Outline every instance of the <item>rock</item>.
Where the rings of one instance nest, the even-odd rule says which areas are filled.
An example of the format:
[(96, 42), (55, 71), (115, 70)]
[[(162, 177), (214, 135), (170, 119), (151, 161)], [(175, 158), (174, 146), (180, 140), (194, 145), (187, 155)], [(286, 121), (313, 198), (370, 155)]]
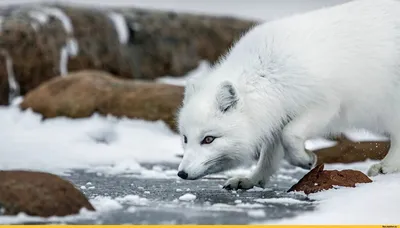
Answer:
[(371, 141), (355, 142), (348, 139), (345, 135), (340, 135), (342, 136), (336, 138), (337, 144), (332, 147), (320, 149), (314, 151), (318, 158), (318, 164), (341, 163), (348, 163), (359, 162), (364, 161), (368, 159), (375, 160), (380, 160), (384, 158), (388, 152), (390, 145), (390, 141)]
[(308, 173), (296, 184), (291, 187), (287, 192), (294, 191), (304, 191), (305, 194), (313, 193), (334, 188), (334, 186), (355, 187), (357, 183), (369, 183), (373, 181), (360, 171), (352, 170), (344, 170), (340, 171), (334, 170), (324, 170), (324, 164), (320, 164), (313, 169)]
[(55, 175), (40, 172), (20, 171), (0, 171), (0, 210), (6, 215), (15, 215), (21, 212), (34, 216), (48, 217), (53, 216), (63, 216), (77, 214), (83, 208), (90, 210), (94, 210), (93, 206), (92, 206), (83, 194), (67, 181)]
[[(206, 16), (138, 9), (134, 8), (112, 8), (92, 9), (81, 7), (50, 5), (25, 4), (11, 7), (7, 7), (0, 10), (0, 51), (8, 53), (12, 61), (12, 67), (22, 96), (45, 81), (57, 76), (70, 72), (89, 69), (105, 71), (123, 78), (151, 80), (165, 75), (174, 76), (180, 76), (195, 68), (201, 60), (216, 61), (241, 34), (257, 22), (224, 17)], [(0, 104), (8, 104), (8, 92), (6, 64), (4, 56), (0, 56)], [(70, 20), (70, 24), (65, 24), (56, 16), (50, 14), (55, 12), (60, 15), (64, 15)]]
[(161, 120), (168, 124), (174, 130), (176, 131), (175, 114), (182, 101), (183, 97), (184, 88), (180, 86), (151, 82), (116, 78), (107, 73), (98, 71), (81, 71), (62, 77), (57, 77), (41, 85), (27, 94), (20, 106), (23, 109), (31, 108), (35, 112), (42, 114), (46, 118), (50, 118), (60, 116), (64, 116), (72, 118), (77, 118), (88, 117), (95, 113), (106, 115), (110, 114), (117, 117), (123, 117), (143, 119), (153, 121)]

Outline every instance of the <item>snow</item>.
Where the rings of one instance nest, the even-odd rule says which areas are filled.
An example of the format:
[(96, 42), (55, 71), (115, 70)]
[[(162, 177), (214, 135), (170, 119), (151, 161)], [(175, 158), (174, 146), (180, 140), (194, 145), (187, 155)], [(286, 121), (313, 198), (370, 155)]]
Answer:
[(1, 32), (3, 27), (4, 17), (0, 16), (0, 32)]
[(255, 202), (262, 203), (268, 203), (285, 204), (298, 204), (307, 203), (307, 202), (291, 198), (285, 197), (281, 198), (268, 198), (258, 199), (254, 199)]
[(6, 65), (6, 69), (8, 78), (9, 90), (9, 100), (10, 102), (15, 98), (20, 95), (20, 88), (17, 80), (16, 79), (13, 67), (13, 62), (12, 58), (8, 52), (8, 51), (5, 50), (3, 48), (1, 51), (1, 55), (3, 55), (5, 59)]
[(157, 79), (155, 80), (161, 83), (176, 85), (181, 86), (185, 86), (187, 80), (191, 78), (195, 78), (205, 76), (211, 69), (211, 65), (212, 64), (207, 61), (203, 60), (204, 61), (200, 61), (200, 62), (196, 68), (188, 72), (185, 76), (181, 77), (165, 76)]
[(125, 19), (121, 14), (115, 12), (112, 12), (108, 13), (108, 16), (113, 23), (116, 30), (119, 38), (119, 42), (122, 44), (126, 44), (128, 42), (129, 38), (129, 33), (128, 26)]
[(255, 218), (261, 218), (266, 217), (266, 214), (264, 210), (260, 209), (255, 209), (257, 210), (251, 210), (247, 212), (248, 216)]
[(123, 209), (123, 205), (115, 199), (110, 198), (112, 197), (106, 196), (97, 196), (91, 200), (90, 201), (90, 202), (96, 210), (96, 211), (101, 213), (104, 212)]
[(66, 76), (68, 73), (68, 60), (69, 56), (68, 53), (68, 49), (66, 45), (62, 47), (60, 51), (59, 71), (61, 76)]
[[(180, 161), (175, 155), (182, 152), (179, 136), (174, 133), (161, 121), (151, 122), (123, 118), (105, 117), (96, 114), (88, 118), (71, 120), (67, 118), (61, 117), (42, 121), (40, 115), (28, 110), (23, 112), (14, 106), (8, 107), (0, 106), (0, 125), (2, 129), (0, 133), (2, 140), (0, 148), (0, 170), (21, 169), (40, 170), (63, 175), (72, 169), (84, 169), (89, 172), (96, 172), (111, 175), (128, 173), (145, 174), (147, 170), (141, 167), (140, 162), (148, 162), (152, 163), (163, 162), (176, 162)], [(153, 176), (165, 176), (164, 172), (151, 170)]]
[(192, 201), (196, 199), (196, 195), (188, 193), (186, 194), (185, 194), (179, 197), (179, 200), (184, 201)]
[(46, 24), (48, 22), (49, 18), (47, 14), (37, 10), (33, 10), (28, 12), (29, 16), (37, 21), (41, 24)]
[(54, 7), (49, 7), (41, 6), (38, 10), (42, 11), (46, 14), (56, 17), (62, 24), (65, 31), (69, 35), (73, 33), (73, 27), (72, 23), (70, 19), (61, 9)]
[(75, 215), (65, 216), (62, 217), (54, 216), (47, 218), (38, 217), (34, 216), (30, 216), (24, 213), (21, 213), (15, 216), (1, 216), (0, 224), (3, 225), (17, 224), (26, 223), (32, 223), (30, 224), (39, 223), (55, 223), (57, 224), (62, 223), (73, 222), (79, 219), (85, 220), (86, 219), (95, 219), (97, 215), (95, 212), (89, 211), (86, 209), (82, 209), (79, 214)]
[[(318, 206), (316, 211), (306, 213), (294, 218), (280, 221), (274, 221), (271, 223), (288, 224), (345, 224), (349, 225), (356, 224), (399, 224), (400, 199), (399, 195), (400, 189), (400, 174), (388, 174), (383, 176), (378, 176), (373, 179), (374, 183), (360, 184), (355, 188), (342, 188), (325, 191), (309, 195), (310, 199), (318, 200)], [(351, 165), (346, 167), (351, 167)]]
[(77, 40), (73, 38), (69, 38), (66, 45), (68, 50), (68, 54), (71, 56), (76, 56), (78, 54), (79, 50), (79, 46)]
[(148, 199), (140, 197), (141, 196), (135, 195), (127, 195), (123, 197), (117, 197), (115, 200), (120, 203), (122, 204), (137, 205), (147, 205), (149, 201)]

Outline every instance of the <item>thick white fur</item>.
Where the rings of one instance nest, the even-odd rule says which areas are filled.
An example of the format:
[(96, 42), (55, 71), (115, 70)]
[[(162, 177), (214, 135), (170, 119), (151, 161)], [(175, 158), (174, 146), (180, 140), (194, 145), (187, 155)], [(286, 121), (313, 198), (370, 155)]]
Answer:
[[(389, 153), (381, 162), (370, 168), (369, 174), (400, 172), (400, 2), (396, 0), (356, 0), (345, 4), (290, 17), (256, 26), (241, 38), (207, 77), (197, 78), (187, 83), (184, 102), (179, 114), (179, 127), (182, 135), (187, 135), (188, 143), (184, 145), (185, 154), (179, 168), (188, 173), (190, 179), (195, 179), (209, 173), (204, 162), (222, 154), (228, 154), (240, 163), (249, 162), (256, 152), (261, 154), (256, 171), (249, 177), (240, 177), (229, 180), (227, 184), (232, 188), (247, 188), (257, 185), (263, 187), (285, 153), (285, 158), (294, 165), (309, 169), (315, 162), (315, 157), (304, 149), (304, 141), (313, 137), (339, 133), (350, 128), (362, 128), (390, 136), (391, 146)], [(217, 110), (222, 83), (231, 83), (237, 95), (238, 101), (236, 106), (224, 113)], [(199, 143), (204, 136), (215, 134), (219, 136), (213, 143), (204, 146)]]

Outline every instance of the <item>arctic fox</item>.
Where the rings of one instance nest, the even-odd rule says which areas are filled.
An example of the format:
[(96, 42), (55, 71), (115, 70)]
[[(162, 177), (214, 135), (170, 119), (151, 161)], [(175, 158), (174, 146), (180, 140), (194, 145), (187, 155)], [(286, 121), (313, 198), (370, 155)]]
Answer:
[(315, 137), (336, 134), (352, 128), (361, 128), (387, 135), (391, 138), (391, 148), (386, 157), (378, 164), (373, 165), (367, 173), (372, 176), (400, 171), (400, 2), (395, 0), (356, 0), (344, 4), (282, 19), (258, 25), (248, 31), (213, 68), (209, 75), (191, 79), (186, 86), (184, 100), (178, 115), (178, 123), (184, 149), (184, 155), (178, 170), (178, 176), (184, 179), (197, 179), (209, 174), (228, 170), (258, 160), (256, 168), (250, 176), (233, 178), (227, 181), (224, 187), (230, 189), (248, 189), (255, 186), (264, 187), (282, 159), (286, 159), (291, 164), (307, 169), (312, 168), (316, 162), (316, 155), (304, 149), (305, 140)]

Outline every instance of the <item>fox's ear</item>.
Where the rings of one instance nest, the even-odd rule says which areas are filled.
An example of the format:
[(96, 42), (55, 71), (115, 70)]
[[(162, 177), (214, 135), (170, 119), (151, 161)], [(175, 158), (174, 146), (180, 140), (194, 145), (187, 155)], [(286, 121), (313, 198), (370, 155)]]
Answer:
[(216, 98), (218, 107), (221, 112), (224, 113), (236, 107), (238, 102), (238, 96), (236, 90), (233, 85), (233, 84), (227, 81), (221, 83), (220, 87), (217, 93), (217, 97)]
[(192, 94), (194, 94), (196, 90), (196, 88), (193, 78), (192, 80), (188, 79), (190, 80), (187, 80), (184, 92), (184, 96), (183, 103), (185, 104)]

